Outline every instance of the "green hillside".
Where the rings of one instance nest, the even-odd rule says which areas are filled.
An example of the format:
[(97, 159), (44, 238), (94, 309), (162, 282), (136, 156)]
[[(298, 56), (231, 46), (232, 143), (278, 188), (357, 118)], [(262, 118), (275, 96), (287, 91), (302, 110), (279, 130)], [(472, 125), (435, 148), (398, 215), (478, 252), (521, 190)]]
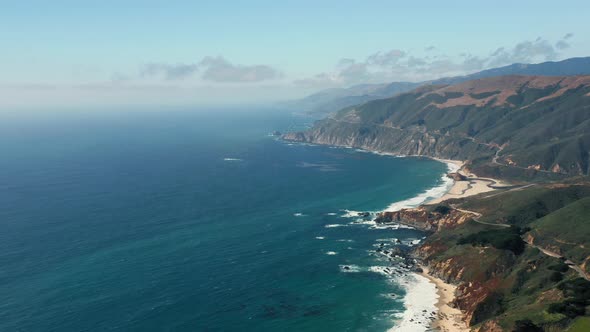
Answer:
[[(484, 331), (496, 325), (507, 331), (578, 331), (588, 324), (590, 297), (590, 282), (581, 277), (580, 272), (567, 264), (584, 267), (590, 256), (590, 184), (561, 184), (557, 185), (539, 185), (520, 190), (502, 192), (492, 197), (479, 196), (453, 200), (446, 203), (453, 207), (482, 213), (481, 217), (453, 227), (443, 228), (428, 238), (418, 253), (438, 276), (461, 284), (456, 303), (466, 313), (469, 324)], [(556, 257), (540, 250), (536, 246), (557, 251), (563, 258)], [(527, 326), (538, 330), (526, 330)], [(435, 211), (435, 205), (428, 208)], [(502, 227), (493, 225), (502, 223)]]
[(371, 101), (364, 104), (343, 109), (332, 116), (319, 122), (308, 132), (287, 134), (286, 139), (324, 144), (351, 146), (406, 155), (422, 155), (453, 159), (472, 160), (471, 168), (479, 174), (517, 179), (540, 177), (558, 180), (560, 175), (587, 175), (590, 170), (589, 156), (590, 142), (590, 76), (564, 77), (505, 76), (477, 80), (449, 86), (427, 86), (390, 98)]

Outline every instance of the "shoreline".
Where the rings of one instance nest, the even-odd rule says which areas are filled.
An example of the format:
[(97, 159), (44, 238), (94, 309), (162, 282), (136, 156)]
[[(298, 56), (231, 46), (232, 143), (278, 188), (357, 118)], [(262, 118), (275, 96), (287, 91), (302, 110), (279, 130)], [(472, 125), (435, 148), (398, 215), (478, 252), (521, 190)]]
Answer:
[[(470, 329), (463, 320), (465, 316), (460, 310), (451, 306), (455, 298), (455, 291), (457, 286), (447, 283), (443, 280), (429, 274), (429, 269), (418, 263), (423, 272), (414, 272), (410, 274), (414, 280), (410, 281), (406, 280), (402, 282), (407, 292), (404, 298), (405, 310), (394, 326), (387, 332), (425, 331), (460, 332), (470, 332)], [(432, 188), (409, 199), (391, 204), (383, 211), (394, 211), (406, 208), (414, 208), (425, 205), (437, 204), (451, 198), (466, 197), (497, 189), (480, 185), (466, 187), (473, 181), (485, 183), (485, 180), (474, 180), (474, 176), (463, 171), (465, 161), (428, 157), (426, 158), (447, 164), (447, 171), (443, 176), (443, 184)], [(458, 181), (446, 175), (456, 172), (466, 177), (466, 181)], [(399, 157), (424, 157), (422, 156), (395, 156)]]
[(466, 162), (465, 161), (441, 159), (437, 158), (431, 158), (437, 161), (446, 163), (448, 165), (453, 165), (458, 168), (454, 171), (450, 171), (449, 173), (456, 173), (463, 177), (463, 180), (452, 179), (453, 183), (449, 190), (441, 196), (430, 200), (424, 203), (424, 205), (429, 205), (438, 204), (450, 199), (455, 199), (469, 197), (488, 192), (494, 191), (503, 187), (510, 187), (511, 185), (496, 179), (488, 178), (481, 178), (476, 176), (472, 173), (466, 172), (463, 168)]
[[(408, 275), (415, 279), (401, 282), (407, 291), (404, 301), (405, 310), (394, 326), (387, 332), (424, 331), (461, 332), (470, 332), (471, 330), (463, 320), (465, 316), (461, 310), (450, 306), (455, 298), (455, 291), (457, 286), (447, 283), (441, 279), (429, 274), (429, 269), (425, 266), (418, 264), (422, 269), (421, 273), (413, 272)], [(501, 187), (510, 185), (499, 180), (488, 178), (480, 178), (475, 175), (464, 170), (466, 161), (437, 158), (429, 156), (413, 155), (397, 155), (393, 153), (375, 151), (357, 148), (357, 150), (380, 155), (398, 157), (413, 157), (426, 158), (447, 164), (447, 170), (443, 176), (443, 184), (429, 189), (411, 198), (390, 204), (384, 211), (397, 211), (402, 209), (415, 208), (420, 206), (438, 204), (452, 198), (463, 198), (497, 190)], [(457, 180), (448, 176), (449, 173), (457, 173), (464, 177), (464, 180)]]
[[(443, 332), (470, 332), (471, 330), (464, 321), (465, 315), (461, 310), (452, 306), (457, 286), (451, 284), (430, 274), (428, 267), (418, 264), (423, 272), (417, 272), (411, 273), (417, 278), (413, 285), (406, 284), (408, 291), (404, 300), (405, 310), (399, 322), (387, 332), (406, 331), (426, 331), (430, 329)], [(474, 174), (465, 172), (464, 168), (466, 161), (426, 157), (446, 164), (448, 169), (443, 178), (443, 185), (432, 188), (414, 197), (404, 201), (392, 203), (385, 211), (393, 211), (405, 208), (413, 208), (425, 205), (438, 204), (452, 198), (462, 198), (497, 190), (489, 185), (496, 184), (502, 186), (507, 185), (497, 180), (477, 178)], [(450, 173), (457, 173), (463, 176), (466, 180), (459, 181), (446, 175)], [(435, 197), (431, 197), (429, 194), (444, 188), (445, 190)], [(425, 302), (432, 301), (435, 311), (431, 310)], [(423, 201), (417, 204), (406, 204), (424, 197)], [(434, 290), (424, 284), (425, 281), (434, 287)], [(435, 316), (429, 316), (429, 312), (435, 313)], [(402, 156), (406, 157), (423, 157), (421, 156)], [(433, 298), (428, 297), (434, 293)]]
[(394, 326), (387, 330), (387, 332), (424, 332), (428, 330), (437, 319), (439, 308), (438, 310), (436, 296), (437, 292), (436, 285), (429, 280), (426, 276), (416, 273), (411, 273), (401, 278), (397, 279), (398, 284), (404, 288), (406, 292), (404, 299), (404, 310), (396, 321)]
[[(390, 156), (399, 158), (408, 157), (426, 158), (446, 164), (448, 168), (447, 172), (443, 177), (443, 181), (450, 180), (444, 184), (447, 187), (444, 193), (435, 197), (430, 197), (416, 204), (413, 200), (416, 200), (422, 196), (428, 195), (433, 191), (440, 190), (442, 186), (434, 187), (419, 195), (404, 201), (393, 203), (384, 210), (390, 212), (406, 208), (414, 208), (423, 205), (429, 205), (438, 204), (446, 200), (456, 198), (463, 198), (493, 191), (503, 187), (510, 187), (511, 185), (497, 179), (489, 178), (481, 178), (472, 173), (464, 171), (464, 167), (467, 162), (462, 160), (445, 159), (436, 157), (421, 155), (399, 155), (392, 153), (355, 148), (358, 150), (385, 156)], [(458, 173), (466, 179), (459, 181), (446, 176), (450, 173)], [(401, 203), (407, 203), (406, 205)]]
[(423, 272), (418, 274), (428, 279), (429, 282), (433, 284), (436, 290), (437, 297), (437, 301), (435, 305), (437, 309), (436, 319), (432, 321), (431, 326), (434, 330), (444, 332), (470, 332), (471, 330), (463, 320), (465, 316), (462, 311), (452, 306), (452, 303), (455, 298), (455, 291), (457, 286), (447, 283), (441, 279), (433, 276), (429, 273), (429, 269), (422, 265)]

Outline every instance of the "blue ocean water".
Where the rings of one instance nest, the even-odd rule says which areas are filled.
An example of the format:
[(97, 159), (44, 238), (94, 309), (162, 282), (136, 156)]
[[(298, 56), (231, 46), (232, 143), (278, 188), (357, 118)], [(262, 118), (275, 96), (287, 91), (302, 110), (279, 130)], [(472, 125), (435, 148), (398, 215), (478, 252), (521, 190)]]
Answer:
[[(13, 116), (0, 121), (0, 331), (384, 331), (393, 325), (392, 316), (403, 310), (403, 289), (387, 276), (369, 271), (370, 267), (387, 264), (369, 252), (380, 239), (417, 239), (424, 235), (412, 229), (373, 229), (368, 225), (350, 223), (356, 220), (342, 217), (346, 210), (377, 211), (396, 201), (408, 199), (440, 183), (447, 166), (431, 160), (380, 156), (348, 149), (288, 144), (267, 135), (270, 131), (298, 129), (310, 120), (274, 111), (239, 110), (57, 113), (23, 117)], [(353, 267), (355, 274), (343, 269), (343, 265)]]

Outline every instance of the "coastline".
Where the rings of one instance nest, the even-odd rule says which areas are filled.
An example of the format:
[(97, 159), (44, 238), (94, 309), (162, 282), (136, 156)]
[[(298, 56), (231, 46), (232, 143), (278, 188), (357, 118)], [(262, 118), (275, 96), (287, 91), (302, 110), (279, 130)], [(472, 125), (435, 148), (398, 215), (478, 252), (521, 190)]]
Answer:
[[(450, 173), (456, 173), (464, 179), (461, 180), (453, 179), (453, 184), (445, 194), (437, 198), (435, 198), (424, 203), (426, 205), (438, 204), (449, 199), (464, 198), (496, 190), (500, 187), (506, 186), (507, 187), (511, 185), (496, 179), (478, 177), (471, 173), (465, 171), (464, 168), (465, 163), (464, 161), (433, 158), (432, 159), (449, 164)], [(457, 167), (456, 171), (452, 171), (450, 165)]]
[[(423, 332), (428, 331), (459, 332), (470, 332), (471, 330), (463, 320), (465, 316), (461, 310), (452, 306), (457, 286), (447, 283), (441, 279), (429, 274), (429, 269), (419, 264), (423, 272), (412, 272), (399, 282), (407, 289), (404, 299), (405, 310), (396, 320), (396, 324), (387, 332), (405, 332), (410, 331)], [(417, 155), (397, 155), (392, 153), (358, 149), (356, 150), (385, 156), (402, 157), (418, 157), (431, 159), (447, 164), (447, 171), (443, 176), (441, 185), (431, 188), (416, 196), (402, 201), (392, 203), (383, 211), (388, 212), (419, 207), (418, 206), (439, 204), (444, 201), (455, 198), (462, 198), (496, 190), (504, 186), (511, 186), (499, 180), (488, 178), (480, 178), (464, 169), (466, 161), (446, 159)], [(462, 179), (446, 176), (451, 173), (458, 173)]]
[[(447, 164), (447, 170), (442, 177), (442, 184), (431, 188), (415, 196), (408, 199), (392, 203), (387, 208), (382, 211), (387, 212), (394, 212), (402, 209), (415, 208), (426, 204), (445, 196), (456, 184), (456, 182), (446, 174), (457, 172), (463, 166), (464, 162), (462, 161), (440, 159), (428, 157), (430, 159)], [(416, 156), (403, 156), (406, 157), (418, 157)]]
[[(405, 331), (426, 331), (431, 330), (446, 332), (467, 332), (472, 331), (464, 321), (465, 315), (461, 310), (452, 306), (457, 286), (451, 284), (430, 274), (427, 266), (419, 265), (422, 269), (422, 273), (414, 272), (415, 279), (414, 283), (405, 282), (407, 293), (404, 300), (406, 309), (395, 327), (391, 328), (388, 332)], [(452, 198), (462, 198), (496, 190), (498, 190), (490, 185), (503, 186), (509, 185), (495, 179), (479, 178), (463, 169), (466, 161), (427, 157), (429, 158), (447, 164), (448, 170), (443, 179), (443, 185), (432, 188), (413, 198), (404, 201), (391, 204), (385, 211), (395, 211), (404, 208), (413, 208), (424, 205), (438, 204)], [(464, 179), (460, 180), (446, 176), (450, 173), (459, 173)], [(428, 305), (429, 300), (434, 310)]]
[(426, 266), (421, 266), (423, 272), (418, 274), (428, 279), (428, 281), (434, 285), (438, 297), (435, 306), (437, 309), (436, 319), (431, 323), (431, 327), (437, 331), (448, 332), (469, 332), (470, 329), (463, 320), (465, 315), (459, 309), (452, 307), (452, 303), (455, 297), (455, 291), (457, 287), (429, 274), (429, 270)]
[[(448, 168), (447, 172), (443, 177), (444, 184), (441, 186), (432, 188), (425, 192), (413, 198), (403, 201), (394, 203), (384, 210), (390, 212), (399, 210), (405, 208), (414, 208), (423, 205), (427, 205), (438, 204), (446, 200), (454, 198), (463, 198), (493, 191), (504, 186), (509, 187), (509, 184), (496, 179), (488, 178), (481, 178), (472, 173), (466, 171), (464, 168), (466, 161), (440, 158), (420, 155), (397, 155), (393, 153), (359, 149), (357, 150), (365, 151), (381, 155), (397, 157), (418, 157), (431, 159), (446, 164)], [(450, 173), (457, 173), (465, 179), (463, 180), (457, 180), (446, 176)], [(421, 198), (425, 199), (418, 201)], [(444, 185), (444, 192), (442, 190)]]
[[(469, 332), (470, 330), (463, 320), (464, 314), (458, 309), (451, 306), (455, 298), (455, 291), (457, 287), (429, 274), (429, 268), (419, 265), (423, 269), (421, 273), (416, 272), (411, 274), (413, 281), (405, 280), (404, 285), (407, 291), (404, 301), (405, 310), (400, 319), (388, 332), (414, 331), (426, 331), (431, 330), (447, 332)], [(395, 211), (404, 208), (413, 208), (423, 205), (437, 204), (451, 198), (457, 198), (475, 195), (483, 192), (495, 190), (481, 181), (483, 185), (471, 185), (473, 175), (463, 172), (465, 161), (444, 159), (429, 157), (429, 158), (446, 164), (448, 169), (443, 176), (443, 182), (441, 186), (434, 187), (415, 197), (407, 200), (391, 204), (385, 211)], [(468, 181), (458, 181), (446, 175), (456, 172), (466, 177)]]
[(406, 293), (404, 297), (404, 304), (405, 310), (400, 315), (395, 325), (388, 330), (388, 332), (421, 332), (428, 331), (432, 324), (436, 321), (440, 311), (437, 307), (437, 300), (436, 296), (437, 292), (436, 285), (429, 280), (428, 277), (417, 273), (411, 273), (398, 280), (399, 284), (405, 288)]

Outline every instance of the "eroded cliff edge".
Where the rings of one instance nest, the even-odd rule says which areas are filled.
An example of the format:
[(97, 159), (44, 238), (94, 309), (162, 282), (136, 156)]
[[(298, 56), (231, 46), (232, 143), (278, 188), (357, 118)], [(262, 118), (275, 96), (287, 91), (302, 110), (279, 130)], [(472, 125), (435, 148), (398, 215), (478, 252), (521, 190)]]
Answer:
[[(414, 251), (413, 255), (427, 265), (431, 274), (449, 283), (458, 285), (453, 304), (464, 313), (466, 323), (475, 331), (563, 331), (587, 318), (590, 301), (590, 283), (587, 279), (589, 271), (586, 263), (590, 258), (590, 223), (584, 223), (590, 213), (590, 183), (577, 181), (567, 183), (542, 185), (449, 201), (436, 205), (427, 205), (412, 209), (381, 213), (375, 221), (379, 223), (400, 223), (430, 232), (425, 242)], [(565, 213), (579, 227), (569, 232), (554, 230), (559, 227)], [(569, 243), (568, 247), (560, 247), (560, 252), (547, 251), (548, 243)]]
[(587, 111), (587, 106), (590, 102), (590, 76), (564, 77), (503, 76), (465, 82), (460, 84), (445, 86), (428, 85), (390, 98), (371, 101), (361, 105), (346, 108), (318, 122), (308, 131), (284, 134), (283, 138), (292, 141), (340, 146), (347, 146), (402, 155), (417, 155), (449, 159), (467, 160), (473, 163), (472, 169), (480, 176), (528, 179), (540, 176), (556, 180), (561, 175), (588, 175), (590, 170), (588, 154), (590, 147), (590, 115)]

